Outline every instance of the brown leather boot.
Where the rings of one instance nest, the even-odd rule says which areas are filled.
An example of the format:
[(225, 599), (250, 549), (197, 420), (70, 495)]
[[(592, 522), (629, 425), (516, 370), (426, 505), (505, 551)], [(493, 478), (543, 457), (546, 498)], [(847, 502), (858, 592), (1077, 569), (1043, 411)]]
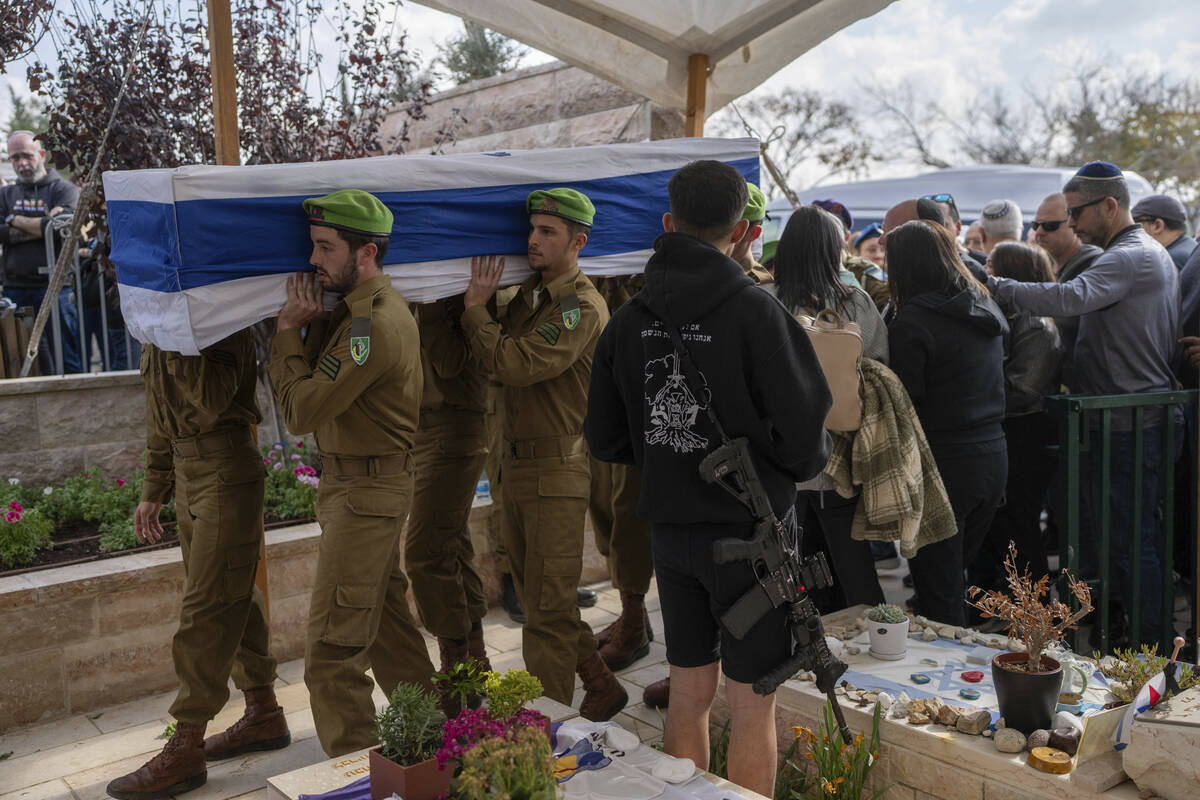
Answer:
[(629, 666), (637, 660), (648, 655), (650, 647), (647, 629), (647, 617), (644, 606), (644, 595), (622, 591), (621, 596), (623, 611), (615, 626), (615, 630), (598, 652), (610, 670), (619, 670)]
[(643, 694), (643, 702), (647, 707), (659, 709), (667, 708), (669, 703), (669, 688), (670, 682), (668, 677), (650, 684), (645, 687)]
[[(625, 616), (625, 608), (623, 603), (622, 615), (615, 620), (596, 634), (595, 637), (599, 648), (601, 648), (610, 640), (618, 625)], [(642, 608), (642, 618), (649, 643), (654, 641), (654, 634), (650, 623), (650, 619), (643, 601)], [(635, 595), (641, 598), (644, 600), (644, 595)]]
[(106, 787), (107, 794), (118, 800), (154, 800), (184, 793), (203, 786), (207, 779), (204, 743), (205, 723), (190, 723), (179, 721), (174, 734), (159, 753), (137, 770), (113, 780)]
[(484, 638), (483, 628), (481, 622), (475, 622), (469, 632), (468, 641), (468, 650), (469, 656), (477, 661), (483, 671), (493, 671), (487, 653)]
[(203, 744), (207, 761), (223, 760), (247, 753), (281, 749), (291, 744), (291, 737), (283, 710), (276, 701), (273, 686), (263, 686), (244, 690), (245, 711), (243, 716), (225, 731), (207, 738)]
[(585, 695), (580, 706), (580, 715), (593, 722), (608, 721), (624, 708), (628, 700), (628, 694), (601, 658), (598, 652), (593, 652), (587, 661), (577, 667), (577, 671), (582, 679)]
[[(469, 644), (465, 642), (459, 645), (456, 640), (443, 637), (437, 637), (440, 657), (440, 672), (447, 673), (454, 665), (466, 661), (469, 657)], [(447, 719), (454, 719), (462, 710), (461, 700), (449, 693), (449, 687), (439, 682), (434, 685), (439, 698), (441, 708)]]

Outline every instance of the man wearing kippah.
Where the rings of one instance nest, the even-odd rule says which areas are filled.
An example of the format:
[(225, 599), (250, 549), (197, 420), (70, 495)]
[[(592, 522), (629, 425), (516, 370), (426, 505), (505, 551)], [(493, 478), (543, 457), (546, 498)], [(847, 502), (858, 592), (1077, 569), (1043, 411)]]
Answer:
[[(413, 445), (423, 384), (417, 325), (405, 301), (381, 269), (393, 222), (392, 214), (375, 196), (359, 190), (343, 190), (303, 201), (313, 247), (310, 261), (317, 273), (288, 278), (288, 300), (279, 314), (269, 370), (288, 430), (295, 434), (314, 433), (324, 461), (318, 492), (317, 515), (322, 534), (310, 608), (305, 651), (305, 677), (318, 738), (327, 755), (336, 757), (377, 743), (370, 667), (379, 685), (389, 696), (400, 682), (431, 686), (433, 668), (406, 601), (407, 579), (398, 566), (401, 531), (410, 508), (414, 475)], [(340, 297), (329, 318), (324, 319), (323, 289)]]
[(608, 316), (604, 301), (578, 265), (579, 252), (586, 243), (596, 213), (590, 199), (576, 190), (560, 188), (531, 192), (525, 206), (530, 215), (528, 259), (535, 274), (522, 283), (501, 320), (495, 319), (487, 305), (499, 286), (505, 259), (492, 256), (474, 258), (461, 325), (473, 358), (504, 386), (503, 448), (501, 470), (504, 482), (504, 536), (520, 601), (527, 616), (522, 639), (525, 667), (541, 681), (546, 696), (570, 705), (576, 672), (581, 676), (585, 693), (579, 711), (589, 721), (608, 720), (624, 707), (628, 696), (598, 653), (596, 639), (578, 612), (575, 593), (581, 577), (584, 528), (590, 481), (588, 454), (582, 433), (593, 350)]
[[(1002, 307), (1049, 316), (1079, 316), (1073, 360), (1074, 392), (1084, 395), (1112, 395), (1173, 390), (1176, 386), (1171, 364), (1178, 329), (1179, 293), (1177, 270), (1165, 250), (1133, 221), (1128, 187), (1120, 168), (1105, 162), (1089, 162), (1064, 187), (1069, 225), (1083, 241), (1105, 249), (1086, 271), (1063, 283), (1027, 283), (991, 276), (987, 284)], [(1110, 490), (1107, 501), (1111, 509), (1110, 561), (1114, 598), (1123, 601), (1127, 613), (1140, 602), (1141, 641), (1152, 644), (1167, 644), (1174, 634), (1162, 627), (1162, 581), (1171, 578), (1162, 574), (1163, 529), (1159, 520), (1164, 459), (1175, 456), (1164, 452), (1164, 412), (1154, 407), (1145, 410), (1140, 488), (1133, 483), (1135, 433), (1131, 408), (1112, 411)], [(1090, 430), (1089, 462), (1082, 482), (1085, 502), (1081, 502), (1081, 568), (1087, 578), (1098, 574), (1100, 530), (1091, 518), (1100, 508), (1098, 489), (1102, 446), (1100, 430)], [(1133, 492), (1141, 493), (1141, 554), (1132, 552)], [(1132, 596), (1131, 559), (1141, 559), (1140, 599)]]

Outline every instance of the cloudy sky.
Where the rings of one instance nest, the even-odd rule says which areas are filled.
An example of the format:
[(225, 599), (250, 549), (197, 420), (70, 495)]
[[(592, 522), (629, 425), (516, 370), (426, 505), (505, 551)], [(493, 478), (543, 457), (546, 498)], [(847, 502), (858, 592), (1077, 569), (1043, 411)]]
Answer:
[[(1052, 79), (1077, 59), (1107, 54), (1151, 75), (1163, 71), (1181, 76), (1200, 62), (1200, 0), (919, 0), (898, 0), (881, 12), (845, 29), (797, 59), (763, 85), (761, 92), (791, 86), (813, 88), (868, 105), (858, 89), (865, 83), (891, 84), (908, 79), (938, 87), (948, 104), (965, 103), (978, 84), (1002, 84), (1014, 92)], [(436, 44), (462, 28), (459, 19), (408, 1), (398, 12), (401, 24), (409, 31), (410, 43), (427, 61), (436, 54)], [(22, 94), (26, 92), (23, 63), (10, 64), (4, 80)], [(521, 63), (526, 66), (550, 60), (545, 54), (531, 51)], [(0, 92), (0, 121), (10, 113), (7, 90)], [(39, 52), (43, 58), (52, 59), (45, 40)], [(334, 61), (334, 48), (330, 45), (326, 61)]]

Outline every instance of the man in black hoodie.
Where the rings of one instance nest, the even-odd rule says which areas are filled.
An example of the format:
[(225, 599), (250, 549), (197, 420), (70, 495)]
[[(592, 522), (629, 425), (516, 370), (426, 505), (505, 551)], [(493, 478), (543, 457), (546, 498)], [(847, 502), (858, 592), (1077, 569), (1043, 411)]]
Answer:
[[(19, 179), (16, 183), (0, 187), (0, 244), (3, 248), (0, 276), (5, 295), (20, 306), (40, 307), (47, 289), (49, 276), (53, 266), (48, 264), (44, 237), (52, 232), (51, 218), (60, 213), (73, 210), (78, 199), (78, 191), (74, 185), (45, 167), (46, 152), (29, 131), (16, 131), (8, 139), (8, 154)], [(81, 372), (75, 309), (64, 300), (69, 291), (65, 289), (59, 299), (62, 315), (64, 372)], [(44, 373), (52, 373), (53, 326), (48, 323), (40, 343), (39, 363)]]
[[(660, 593), (670, 671), (670, 706), (664, 742), (667, 753), (708, 765), (708, 715), (718, 682), (718, 667), (724, 671), (731, 716), (729, 779), (765, 795), (772, 795), (776, 764), (774, 696), (756, 696), (750, 684), (789, 656), (791, 645), (782, 609), (768, 614), (739, 642), (720, 626), (719, 616), (756, 582), (748, 562), (717, 566), (711, 557), (714, 540), (752, 535), (752, 514), (732, 496), (700, 479), (699, 461), (721, 441), (703, 406), (707, 398), (729, 436), (750, 439), (756, 466), (776, 514), (782, 516), (795, 502), (795, 483), (814, 477), (829, 459), (830, 441), (822, 426), (832, 399), (807, 335), (776, 299), (760, 290), (729, 255), (745, 231), (746, 182), (734, 168), (716, 161), (697, 161), (676, 172), (669, 184), (670, 210), (645, 271), (645, 288), (615, 313), (596, 346), (584, 431), (593, 455), (600, 460), (637, 465), (643, 471), (639, 516), (652, 524), (654, 566)], [(677, 326), (705, 385), (694, 390), (685, 379), (669, 330)]]

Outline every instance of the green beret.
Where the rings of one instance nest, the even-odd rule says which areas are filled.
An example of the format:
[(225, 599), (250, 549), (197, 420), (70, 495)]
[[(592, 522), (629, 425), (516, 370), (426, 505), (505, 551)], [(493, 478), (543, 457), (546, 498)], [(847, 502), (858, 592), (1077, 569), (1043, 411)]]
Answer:
[(354, 189), (343, 189), (322, 197), (304, 199), (302, 204), (311, 224), (326, 226), (368, 236), (391, 236), (394, 215), (377, 197), (365, 191)]
[(528, 214), (538, 213), (554, 215), (583, 225), (592, 226), (595, 213), (594, 206), (588, 197), (580, 192), (567, 188), (556, 188), (548, 190), (536, 190), (528, 195), (526, 204)]
[(749, 197), (742, 218), (749, 221), (754, 222), (762, 220), (766, 214), (766, 202), (765, 195), (755, 183), (747, 182)]

